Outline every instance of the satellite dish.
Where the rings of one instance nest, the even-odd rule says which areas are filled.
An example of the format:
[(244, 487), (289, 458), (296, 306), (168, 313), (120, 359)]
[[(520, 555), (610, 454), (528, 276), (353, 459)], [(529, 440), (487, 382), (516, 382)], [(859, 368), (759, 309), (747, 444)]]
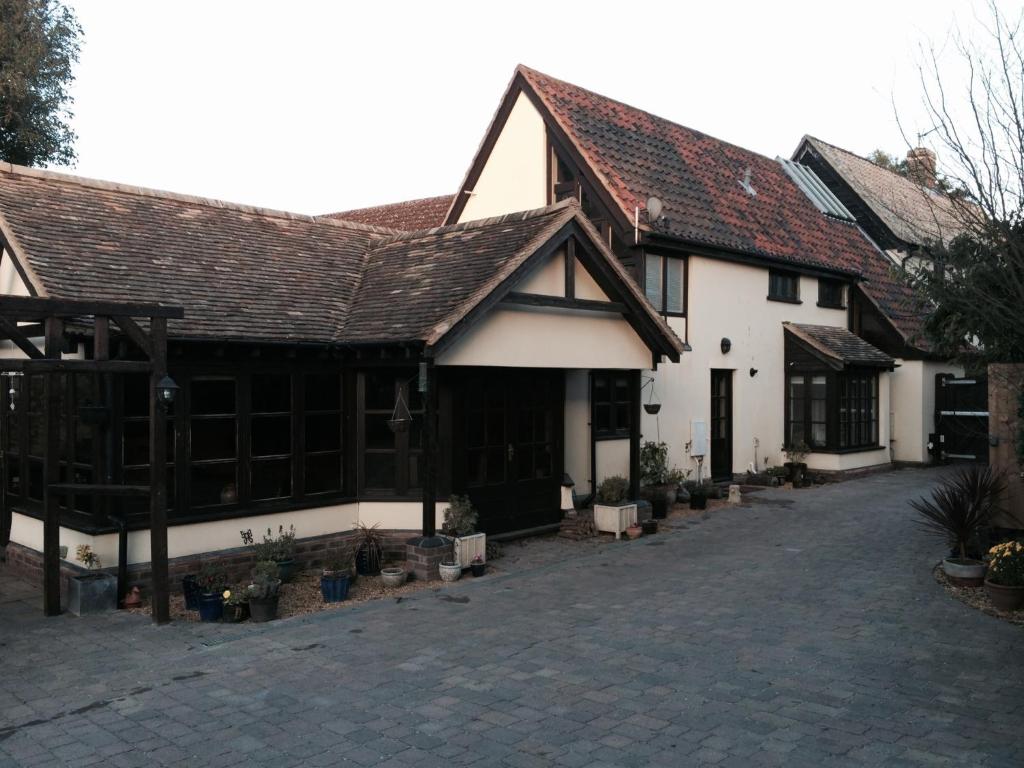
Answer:
[(646, 200), (646, 209), (649, 221), (656, 221), (660, 219), (663, 212), (663, 203), (659, 198), (652, 196)]

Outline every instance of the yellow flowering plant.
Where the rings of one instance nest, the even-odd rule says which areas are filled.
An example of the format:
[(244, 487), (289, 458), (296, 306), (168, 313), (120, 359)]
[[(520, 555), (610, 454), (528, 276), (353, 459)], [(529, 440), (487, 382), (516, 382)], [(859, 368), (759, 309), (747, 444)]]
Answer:
[(1009, 541), (992, 547), (989, 551), (989, 567), (987, 577), (992, 583), (1003, 586), (1024, 587), (1024, 542), (1018, 541)]

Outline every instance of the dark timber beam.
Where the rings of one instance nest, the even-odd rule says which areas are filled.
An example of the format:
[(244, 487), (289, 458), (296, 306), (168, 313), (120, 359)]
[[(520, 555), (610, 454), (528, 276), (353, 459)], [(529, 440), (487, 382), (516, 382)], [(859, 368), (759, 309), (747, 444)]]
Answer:
[(17, 371), (28, 373), (46, 373), (50, 372), (65, 373), (142, 373), (149, 372), (152, 368), (151, 363), (146, 361), (59, 359), (51, 359), (47, 358), (30, 360), (12, 358), (8, 359), (0, 358), (0, 372)]
[(425, 539), (436, 536), (437, 465), (437, 451), (438, 447), (437, 434), (438, 397), (437, 388), (437, 375), (433, 360), (427, 360), (424, 364), (426, 390), (423, 394), (424, 407), (422, 437), (424, 467), (422, 481), (422, 534)]
[(122, 330), (149, 358), (153, 358), (153, 352), (150, 341), (146, 334), (132, 318), (124, 315), (116, 315), (112, 318)]
[(44, 355), (25, 333), (25, 329), (18, 327), (16, 323), (4, 317), (0, 317), (0, 331), (6, 339), (10, 340), (23, 352), (31, 359), (42, 359)]
[(183, 319), (184, 311), (182, 307), (127, 302), (91, 301), (68, 299), (14, 296), (3, 296), (0, 300), (0, 316), (22, 321), (36, 320), (40, 321), (52, 317), (64, 318), (95, 315), (141, 317), (158, 317), (166, 319)]
[(594, 300), (516, 292), (510, 292), (502, 299), (502, 303), (531, 306), (624, 314), (627, 310), (626, 306), (620, 302)]
[[(60, 422), (60, 374), (54, 370), (44, 374), (43, 433), (45, 437), (43, 464), (44, 487), (43, 492), (43, 573), (44, 615), (55, 616), (61, 614), (60, 575), (60, 519), (59, 496), (51, 487), (59, 481), (61, 437)], [(59, 317), (46, 318), (44, 352), (47, 358), (60, 358), (63, 342), (63, 322)]]
[(157, 385), (167, 373), (167, 322), (165, 317), (152, 317), (150, 324), (150, 342), (152, 369), (149, 392), (150, 440), (149, 448), (150, 468), (150, 509), (151, 567), (153, 591), (152, 612), (154, 623), (163, 624), (170, 621), (167, 528), (166, 481), (167, 416), (165, 406), (157, 400)]
[(630, 424), (629, 453), (629, 481), (630, 499), (638, 499), (640, 491), (640, 443), (641, 435), (640, 431), (641, 415), (641, 371), (631, 371), (629, 379), (630, 393), (630, 411), (631, 415)]

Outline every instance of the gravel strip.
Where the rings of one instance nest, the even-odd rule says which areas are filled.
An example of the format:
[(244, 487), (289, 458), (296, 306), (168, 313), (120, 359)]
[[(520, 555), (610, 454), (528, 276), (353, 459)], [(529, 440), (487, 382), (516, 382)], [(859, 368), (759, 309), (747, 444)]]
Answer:
[(1020, 626), (1024, 626), (1024, 609), (1008, 612), (1001, 612), (993, 606), (986, 593), (984, 587), (975, 588), (954, 586), (948, 579), (942, 569), (940, 561), (933, 569), (933, 575), (936, 581), (952, 596), (969, 606), (986, 614)]

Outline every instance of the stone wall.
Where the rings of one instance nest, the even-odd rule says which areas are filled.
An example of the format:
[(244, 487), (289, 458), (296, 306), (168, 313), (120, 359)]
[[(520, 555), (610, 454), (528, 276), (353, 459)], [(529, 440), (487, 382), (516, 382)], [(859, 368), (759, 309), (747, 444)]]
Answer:
[(1006, 472), (1007, 491), (1004, 503), (1008, 513), (995, 521), (1002, 527), (1019, 529), (1024, 527), (1024, 480), (1022, 476), (1022, 469), (1017, 456), (1017, 443), (1019, 431), (1024, 426), (1018, 414), (1020, 393), (1024, 380), (1024, 364), (992, 364), (988, 370), (989, 428), (990, 440), (989, 458), (991, 467)]

